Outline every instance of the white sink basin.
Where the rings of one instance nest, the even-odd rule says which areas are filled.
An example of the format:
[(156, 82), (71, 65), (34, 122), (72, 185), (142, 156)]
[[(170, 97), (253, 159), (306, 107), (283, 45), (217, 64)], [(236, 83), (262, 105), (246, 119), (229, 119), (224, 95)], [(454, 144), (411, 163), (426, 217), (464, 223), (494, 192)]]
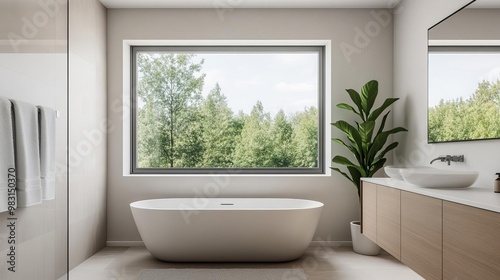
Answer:
[(400, 172), (401, 170), (410, 168), (415, 169), (424, 169), (428, 168), (435, 169), (435, 168), (423, 166), (418, 166), (412, 167), (401, 165), (391, 165), (389, 166), (385, 166), (384, 169), (385, 173), (391, 178), (395, 179), (404, 180)]
[(400, 169), (405, 168), (407, 167), (400, 165), (392, 165), (390, 166), (385, 166), (384, 168), (384, 172), (391, 178), (402, 180), (404, 180), (403, 179), (400, 173)]
[(474, 184), (480, 174), (476, 171), (460, 170), (447, 170), (428, 167), (423, 168), (419, 167), (420, 168), (400, 168), (399, 170), (402, 177), (407, 182), (421, 187), (434, 188), (466, 188)]

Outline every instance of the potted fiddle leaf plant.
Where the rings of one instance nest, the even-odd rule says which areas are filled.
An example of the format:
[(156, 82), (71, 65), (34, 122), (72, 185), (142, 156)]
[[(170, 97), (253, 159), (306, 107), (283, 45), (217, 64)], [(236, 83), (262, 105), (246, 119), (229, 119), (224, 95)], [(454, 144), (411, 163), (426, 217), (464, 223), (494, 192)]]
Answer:
[[(380, 107), (373, 109), (378, 93), (378, 83), (375, 79), (365, 84), (361, 89), (361, 94), (353, 89), (346, 90), (355, 106), (344, 103), (337, 104), (338, 108), (348, 110), (356, 115), (355, 126), (343, 120), (339, 120), (331, 124), (334, 127), (341, 131), (346, 137), (347, 141), (337, 138), (333, 138), (332, 141), (344, 147), (352, 154), (356, 161), (354, 162), (343, 156), (339, 155), (335, 155), (332, 160), (332, 163), (345, 167), (347, 173), (336, 167), (331, 167), (331, 169), (339, 173), (349, 180), (356, 188), (360, 199), (360, 189), (361, 183), (360, 178), (365, 177), (372, 177), (379, 169), (383, 167), (387, 160), (385, 156), (388, 152), (394, 149), (398, 146), (398, 142), (393, 142), (386, 145), (390, 135), (407, 131), (403, 126), (385, 130), (386, 121), (390, 113), (390, 111), (382, 115), (386, 109), (398, 100), (398, 98), (387, 98)], [(353, 250), (357, 253), (368, 255), (379, 255), (380, 249), (376, 244), (360, 233), (360, 221), (355, 221), (351, 223), (351, 233), (353, 244)]]

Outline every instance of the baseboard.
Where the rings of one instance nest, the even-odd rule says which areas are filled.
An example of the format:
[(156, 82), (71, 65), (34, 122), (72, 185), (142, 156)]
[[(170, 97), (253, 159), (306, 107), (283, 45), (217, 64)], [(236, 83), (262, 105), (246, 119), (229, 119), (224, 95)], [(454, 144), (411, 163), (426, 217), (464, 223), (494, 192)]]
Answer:
[(142, 241), (107, 241), (106, 244), (106, 246), (111, 247), (135, 247), (144, 246), (144, 242)]
[[(310, 244), (311, 247), (320, 247), (324, 246), (331, 247), (347, 247), (352, 246), (352, 241), (312, 241)], [(112, 247), (133, 247), (144, 246), (144, 245), (143, 241), (107, 241), (105, 246)]]
[(352, 241), (311, 241), (310, 246), (313, 247), (324, 247), (322, 246), (331, 247), (352, 247)]

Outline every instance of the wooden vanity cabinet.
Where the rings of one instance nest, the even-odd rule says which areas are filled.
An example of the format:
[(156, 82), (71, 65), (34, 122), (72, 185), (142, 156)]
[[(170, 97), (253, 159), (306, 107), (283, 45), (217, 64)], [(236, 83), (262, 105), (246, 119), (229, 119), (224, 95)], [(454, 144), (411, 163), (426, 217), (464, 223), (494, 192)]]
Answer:
[(404, 191), (401, 191), (401, 261), (416, 272), (428, 280), (437, 280), (442, 279), (442, 208), (443, 202), (442, 200), (429, 197)]
[(478, 280), (500, 279), (500, 213), (493, 212), (472, 207), (451, 202), (443, 201), (443, 279), (448, 280), (464, 279), (471, 280), (477, 279)]
[(367, 237), (399, 260), (400, 258), (400, 191), (396, 189), (369, 183), (363, 181), (362, 192), (362, 210), (361, 233)]
[(377, 239), (376, 243), (382, 248), (400, 261), (401, 244), (400, 242), (401, 222), (401, 215), (400, 211), (401, 207), (401, 202), (400, 197), (401, 191), (391, 188), (378, 185), (377, 188)]
[(363, 182), (362, 193), (361, 191), (362, 203), (361, 233), (367, 237), (374, 242), (377, 242), (377, 185), (365, 182)]
[(387, 187), (371, 183), (363, 182), (362, 187), (362, 233), (367, 236), (392, 255), (422, 276), (427, 280), (495, 280), (500, 279), (500, 213), (486, 210), (414, 193), (400, 190), (394, 187)]

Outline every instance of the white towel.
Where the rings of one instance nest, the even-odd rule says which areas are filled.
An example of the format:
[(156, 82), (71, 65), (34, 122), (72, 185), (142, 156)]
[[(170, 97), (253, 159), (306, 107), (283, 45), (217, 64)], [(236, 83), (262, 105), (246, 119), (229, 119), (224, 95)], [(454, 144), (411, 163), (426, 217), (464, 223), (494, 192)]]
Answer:
[(15, 153), (17, 177), (17, 207), (25, 207), (40, 204), (42, 200), (40, 173), (39, 140), (38, 129), (38, 109), (33, 105), (19, 101), (11, 100), (14, 106), (15, 132)]
[(39, 111), (39, 123), (40, 157), (40, 173), (41, 177), (42, 199), (45, 200), (50, 200), (55, 199), (55, 147), (56, 115), (55, 111), (53, 109), (41, 106), (37, 106)]
[[(7, 99), (0, 97), (0, 212), (4, 212), (8, 210), (8, 194), (9, 180), (15, 176), (15, 172), (11, 173), (9, 171), (9, 169), (15, 168), (14, 143), (13, 127), (12, 110), (11, 111), (12, 106), (11, 102)], [(9, 178), (9, 174), (11, 174)]]

